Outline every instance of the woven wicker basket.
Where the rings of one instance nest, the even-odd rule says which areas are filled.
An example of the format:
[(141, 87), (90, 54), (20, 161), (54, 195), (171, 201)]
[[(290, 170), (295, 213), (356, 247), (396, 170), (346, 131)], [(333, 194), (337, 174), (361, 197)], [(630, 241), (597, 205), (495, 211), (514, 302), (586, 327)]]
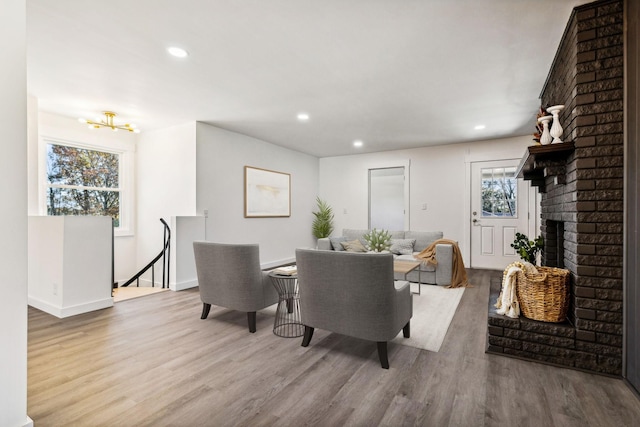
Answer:
[(569, 303), (569, 270), (550, 267), (536, 267), (538, 274), (526, 274), (523, 272), (518, 272), (516, 290), (520, 306), (521, 313), (527, 318), (540, 321), (551, 322), (561, 322), (566, 319)]

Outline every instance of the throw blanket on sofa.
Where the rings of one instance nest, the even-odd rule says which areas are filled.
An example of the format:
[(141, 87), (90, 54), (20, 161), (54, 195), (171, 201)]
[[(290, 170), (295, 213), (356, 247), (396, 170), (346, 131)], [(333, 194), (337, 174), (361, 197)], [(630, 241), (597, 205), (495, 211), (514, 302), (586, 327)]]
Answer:
[(446, 288), (469, 287), (473, 286), (468, 283), (467, 276), (462, 256), (456, 241), (445, 239), (438, 239), (414, 257), (417, 259), (422, 260), (422, 262), (433, 265), (437, 265), (436, 254), (436, 244), (451, 244), (453, 249), (452, 274), (451, 284)]

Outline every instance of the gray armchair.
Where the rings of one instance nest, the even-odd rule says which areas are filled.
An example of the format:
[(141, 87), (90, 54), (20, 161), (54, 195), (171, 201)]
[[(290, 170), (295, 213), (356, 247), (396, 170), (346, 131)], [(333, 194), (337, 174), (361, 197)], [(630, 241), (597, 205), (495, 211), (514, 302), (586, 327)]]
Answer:
[(255, 244), (224, 244), (199, 241), (193, 243), (200, 296), (203, 303), (203, 308), (201, 319), (206, 319), (208, 315), (212, 304), (234, 310), (247, 312), (249, 331), (253, 333), (256, 329), (256, 311), (278, 302), (278, 295), (269, 278), (267, 272), (261, 271), (259, 260), (259, 246)]
[(393, 259), (392, 254), (372, 254), (296, 249), (296, 258), (299, 286), (301, 319), (305, 329), (302, 346), (307, 347), (311, 340), (315, 327), (346, 335), (367, 340), (376, 341), (381, 366), (388, 370), (387, 342), (392, 339), (402, 330), (405, 338), (410, 337), (410, 320), (412, 316), (412, 297), (409, 287), (409, 283), (404, 281), (394, 282)]

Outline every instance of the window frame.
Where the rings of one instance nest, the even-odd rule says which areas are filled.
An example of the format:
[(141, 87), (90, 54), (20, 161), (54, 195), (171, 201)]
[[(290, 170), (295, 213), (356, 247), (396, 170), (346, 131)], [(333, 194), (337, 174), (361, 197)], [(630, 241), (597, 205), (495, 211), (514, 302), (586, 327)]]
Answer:
[(39, 139), (39, 195), (38, 199), (39, 205), (39, 215), (48, 216), (47, 205), (47, 197), (49, 185), (47, 174), (47, 145), (52, 144), (66, 146), (74, 148), (103, 152), (118, 155), (119, 170), (118, 173), (120, 200), (120, 219), (119, 226), (114, 228), (114, 236), (129, 236), (133, 235), (132, 195), (133, 173), (132, 150), (127, 147), (123, 144), (110, 144), (107, 146), (102, 144), (88, 143), (73, 141), (47, 136), (41, 136)]

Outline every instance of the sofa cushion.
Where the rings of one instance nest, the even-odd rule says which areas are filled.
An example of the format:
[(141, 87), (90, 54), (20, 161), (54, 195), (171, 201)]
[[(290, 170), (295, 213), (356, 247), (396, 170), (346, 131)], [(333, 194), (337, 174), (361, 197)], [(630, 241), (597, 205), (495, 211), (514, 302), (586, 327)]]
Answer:
[(443, 238), (443, 232), (436, 232), (414, 231), (405, 231), (405, 239), (415, 239), (414, 250), (416, 252), (420, 252), (427, 248), (430, 244), (439, 239)]
[(405, 237), (405, 231), (399, 230), (395, 230), (397, 231), (388, 231), (389, 234), (391, 239), (404, 239)]
[(347, 238), (343, 236), (339, 237), (330, 237), (329, 239), (333, 250), (338, 251), (344, 251), (344, 247), (340, 244), (347, 241)]
[(340, 242), (346, 252), (366, 252), (367, 250), (363, 244), (357, 239), (355, 239), (351, 241)]
[(368, 233), (370, 231), (366, 229), (344, 229), (343, 232), (343, 236), (346, 237), (347, 241), (359, 240), (363, 246), (367, 247), (367, 243), (365, 239), (364, 241), (364, 235)]
[(389, 250), (391, 253), (405, 255), (411, 255), (414, 251), (415, 239), (395, 239), (391, 238), (391, 246)]

